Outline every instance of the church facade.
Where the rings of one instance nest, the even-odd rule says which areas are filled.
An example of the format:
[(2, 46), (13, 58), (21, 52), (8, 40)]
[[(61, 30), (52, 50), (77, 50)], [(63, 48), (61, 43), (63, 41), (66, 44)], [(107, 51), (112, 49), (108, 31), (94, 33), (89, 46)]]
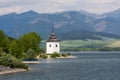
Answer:
[(60, 40), (57, 39), (55, 34), (54, 30), (53, 30), (49, 38), (46, 43), (46, 52), (47, 54), (51, 54), (55, 52), (60, 53)]

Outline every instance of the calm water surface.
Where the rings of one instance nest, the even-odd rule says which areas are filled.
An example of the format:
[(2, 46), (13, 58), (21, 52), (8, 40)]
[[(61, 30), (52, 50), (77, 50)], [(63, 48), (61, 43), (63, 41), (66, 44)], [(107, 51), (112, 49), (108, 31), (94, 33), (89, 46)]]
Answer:
[(0, 80), (120, 80), (120, 52), (83, 52), (79, 53), (75, 53), (73, 54), (79, 58), (73, 59), (58, 59), (44, 60), (40, 61), (43, 63), (39, 64), (29, 64), (29, 66), (31, 69), (31, 70), (27, 72), (17, 73), (2, 75), (0, 75)]

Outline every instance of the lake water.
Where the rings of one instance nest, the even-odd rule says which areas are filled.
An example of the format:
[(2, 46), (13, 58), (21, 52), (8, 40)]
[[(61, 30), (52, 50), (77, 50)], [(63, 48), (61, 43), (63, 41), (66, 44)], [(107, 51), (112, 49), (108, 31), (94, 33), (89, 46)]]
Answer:
[(73, 54), (79, 58), (73, 59), (58, 59), (44, 60), (40, 61), (43, 63), (37, 64), (29, 64), (29, 66), (31, 69), (31, 70), (26, 72), (16, 73), (10, 74), (0, 75), (0, 80), (120, 80), (120, 52), (82, 52), (78, 53), (75, 53)]

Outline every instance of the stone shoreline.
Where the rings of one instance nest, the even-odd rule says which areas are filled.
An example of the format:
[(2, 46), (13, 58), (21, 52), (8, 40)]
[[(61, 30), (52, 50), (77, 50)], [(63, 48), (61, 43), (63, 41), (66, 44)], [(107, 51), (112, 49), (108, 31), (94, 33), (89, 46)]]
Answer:
[(41, 62), (39, 61), (22, 61), (22, 63), (30, 64), (39, 63)]
[[(71, 56), (62, 57), (64, 56), (56, 57), (56, 58), (61, 59), (59, 58), (63, 59), (66, 58), (64, 59), (74, 58), (78, 58), (75, 56), (69, 55)], [(53, 58), (51, 58), (49, 54), (47, 59), (55, 59)]]
[(0, 76), (1, 74), (5, 74), (14, 73), (27, 71), (27, 69), (14, 68), (6, 67), (5, 67), (1, 65), (0, 66)]
[(66, 57), (56, 57), (59, 58), (78, 58), (75, 56), (68, 56)]

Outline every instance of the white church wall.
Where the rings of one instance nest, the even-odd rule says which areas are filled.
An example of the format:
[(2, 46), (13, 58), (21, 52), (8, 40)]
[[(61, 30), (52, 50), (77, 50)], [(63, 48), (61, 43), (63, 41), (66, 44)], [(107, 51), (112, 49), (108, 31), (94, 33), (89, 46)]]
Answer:
[(47, 54), (51, 54), (55, 52), (60, 53), (60, 42), (47, 42), (46, 45), (46, 52)]

